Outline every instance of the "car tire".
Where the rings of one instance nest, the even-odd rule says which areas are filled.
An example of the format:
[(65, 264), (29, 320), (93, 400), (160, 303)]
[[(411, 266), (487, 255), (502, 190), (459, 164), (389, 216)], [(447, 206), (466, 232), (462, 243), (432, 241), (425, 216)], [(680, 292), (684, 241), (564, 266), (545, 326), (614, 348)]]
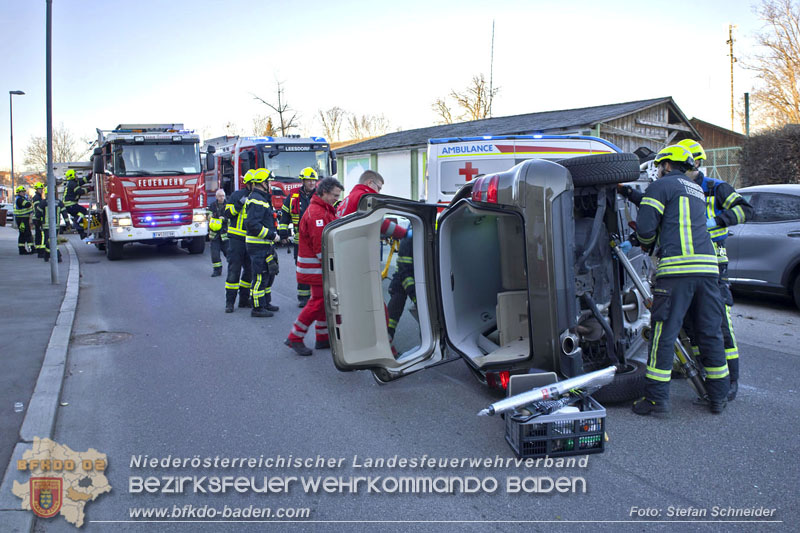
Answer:
[(189, 244), (188, 248), (189, 254), (203, 254), (205, 247), (205, 237), (193, 237)]
[(632, 360), (628, 360), (622, 371), (618, 370), (612, 382), (598, 390), (593, 396), (596, 400), (602, 404), (615, 404), (633, 400), (644, 396), (645, 378), (645, 364), (641, 362)]
[(639, 159), (634, 153), (613, 153), (611, 154), (601, 154), (571, 158), (558, 161), (558, 163), (568, 169), (572, 176), (574, 187), (580, 187), (598, 185), (606, 185), (636, 181), (640, 176)]
[(794, 300), (796, 306), (800, 309), (800, 273), (798, 273), (794, 280), (793, 284), (792, 293)]

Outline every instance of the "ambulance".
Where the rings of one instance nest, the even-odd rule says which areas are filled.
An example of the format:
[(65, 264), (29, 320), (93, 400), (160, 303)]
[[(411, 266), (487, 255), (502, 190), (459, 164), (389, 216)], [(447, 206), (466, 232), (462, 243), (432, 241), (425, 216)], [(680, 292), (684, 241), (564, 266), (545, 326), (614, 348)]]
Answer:
[(427, 152), (428, 176), (426, 191), (426, 203), (437, 204), (440, 211), (449, 204), (460, 189), (480, 176), (505, 171), (528, 159), (542, 159), (556, 161), (581, 156), (616, 153), (620, 150), (611, 143), (598, 137), (575, 135), (488, 135), (472, 137), (434, 138), (429, 140)]

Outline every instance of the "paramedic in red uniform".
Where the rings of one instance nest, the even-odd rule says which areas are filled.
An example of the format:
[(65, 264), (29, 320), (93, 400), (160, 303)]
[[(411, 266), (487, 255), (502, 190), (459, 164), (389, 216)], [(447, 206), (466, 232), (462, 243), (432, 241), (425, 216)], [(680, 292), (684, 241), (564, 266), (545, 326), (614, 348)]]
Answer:
[(316, 191), (299, 224), (299, 237), (297, 263), (297, 282), (309, 285), (311, 289), (311, 297), (296, 320), (285, 344), (293, 349), (297, 355), (308, 356), (312, 354), (312, 350), (306, 347), (303, 340), (312, 323), (316, 322), (316, 349), (330, 348), (323, 296), (322, 263), (322, 233), (325, 226), (337, 218), (334, 205), (338, 200), (344, 187), (337, 179), (328, 177), (318, 182)]
[(379, 193), (383, 187), (384, 183), (383, 177), (375, 171), (367, 170), (360, 176), (358, 185), (354, 186), (350, 193), (338, 207), (336, 213), (338, 217), (343, 217), (352, 213), (357, 210), (360, 198), (365, 194), (370, 194)]

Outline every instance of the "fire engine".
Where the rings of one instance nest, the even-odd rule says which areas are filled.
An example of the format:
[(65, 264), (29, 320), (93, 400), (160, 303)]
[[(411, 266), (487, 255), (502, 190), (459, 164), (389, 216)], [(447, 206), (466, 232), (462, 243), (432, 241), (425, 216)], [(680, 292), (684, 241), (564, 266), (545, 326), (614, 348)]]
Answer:
[(112, 130), (97, 130), (98, 140), (92, 158), (95, 209), (90, 214), (90, 230), (94, 235), (93, 243), (100, 249), (105, 251), (109, 260), (121, 259), (123, 244), (135, 242), (151, 244), (178, 242), (192, 254), (203, 253), (208, 230), (205, 191), (199, 149), (199, 136), (178, 123), (167, 124), (121, 124)]
[(302, 185), (298, 177), (301, 170), (307, 167), (313, 167), (320, 179), (335, 175), (337, 171), (335, 154), (330, 151), (330, 145), (324, 137), (302, 137), (298, 136), (276, 137), (264, 136), (260, 137), (222, 136), (207, 140), (202, 145), (207, 161), (214, 160), (205, 173), (206, 191), (208, 198), (213, 198), (215, 191), (221, 188), (229, 195), (243, 186), (242, 178), (249, 169), (264, 168), (269, 169), (273, 173), (272, 190), (273, 207), (277, 210), (281, 208), (284, 198)]

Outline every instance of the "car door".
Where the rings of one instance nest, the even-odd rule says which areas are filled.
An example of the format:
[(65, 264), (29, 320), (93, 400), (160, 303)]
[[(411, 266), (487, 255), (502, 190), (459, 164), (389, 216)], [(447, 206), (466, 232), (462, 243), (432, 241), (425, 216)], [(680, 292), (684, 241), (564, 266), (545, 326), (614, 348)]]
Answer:
[(753, 194), (755, 214), (754, 219), (746, 224), (733, 227), (730, 231), (733, 235), (727, 241), (733, 241), (734, 247), (731, 251), (735, 260), (729, 266), (729, 277), (734, 278), (740, 282), (775, 287), (782, 287), (784, 271), (790, 260), (797, 252), (800, 234), (798, 223), (800, 216), (800, 197), (788, 194), (761, 192)]
[[(380, 381), (390, 381), (436, 364), (443, 359), (443, 341), (440, 293), (435, 269), (436, 261), (435, 233), (437, 206), (381, 195), (370, 195), (363, 198), (356, 213), (330, 223), (324, 230), (322, 247), (324, 298), (332, 353), (335, 366), (341, 371), (370, 369)], [(404, 293), (409, 281), (407, 275), (398, 278), (402, 261), (397, 250), (391, 251), (386, 239), (380, 236), (386, 226), (411, 228), (410, 245), (413, 250), (413, 284), (416, 295), (416, 303), (408, 296), (399, 304), (391, 298)], [(396, 327), (392, 343), (388, 331), (390, 308), (394, 311)], [(402, 312), (397, 314), (398, 304)]]

